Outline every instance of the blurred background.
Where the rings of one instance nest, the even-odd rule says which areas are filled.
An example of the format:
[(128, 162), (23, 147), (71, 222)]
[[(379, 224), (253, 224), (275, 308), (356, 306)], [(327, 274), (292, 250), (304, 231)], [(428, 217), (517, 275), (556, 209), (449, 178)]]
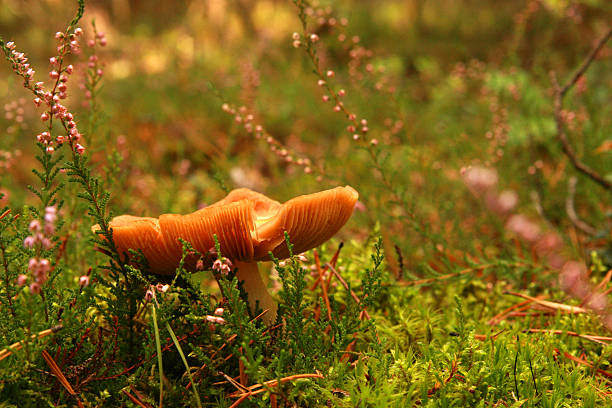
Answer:
[[(369, 140), (354, 142), (345, 117), (325, 101), (307, 53), (293, 45), (292, 33), (305, 33), (293, 1), (217, 0), (157, 2), (117, 0), (88, 2), (80, 25), (91, 39), (93, 21), (108, 43), (94, 50), (83, 44), (83, 54), (71, 57), (77, 73), (70, 79), (67, 104), (76, 114), (94, 163), (112, 194), (111, 206), (115, 214), (156, 215), (165, 212), (189, 212), (222, 198), (225, 188), (249, 187), (282, 201), (294, 196), (349, 183), (361, 193), (361, 206), (343, 236), (362, 240), (374, 230), (386, 237), (386, 248), (408, 263), (435, 257), (446, 249), (488, 257), (504, 253), (501, 222), (489, 214), (461, 183), (461, 169), (471, 165), (485, 165), (498, 170), (500, 187), (517, 191), (524, 211), (563, 231), (578, 251), (610, 245), (607, 237), (584, 240), (567, 218), (565, 207), (569, 177), (576, 174), (555, 138), (550, 72), (556, 72), (561, 81), (567, 79), (612, 21), (612, 3), (605, 0), (547, 0), (533, 1), (445, 0), (360, 1), (350, 0), (312, 2), (306, 7), (307, 33), (316, 33), (320, 39), (315, 45), (321, 69), (335, 71), (329, 82), (336, 92), (344, 90), (343, 104), (361, 120), (366, 118)], [(564, 112), (570, 138), (580, 157), (604, 175), (612, 173), (609, 148), (612, 112), (612, 50), (608, 45), (565, 102)], [(33, 181), (35, 137), (41, 127), (38, 110), (7, 65), (0, 72), (0, 100), (5, 108), (0, 123), (3, 140), (0, 161), (0, 184), (12, 206), (35, 201), (25, 186)], [(61, 0), (1, 0), (0, 5), (0, 35), (28, 54), (39, 78), (47, 79), (48, 58), (55, 53), (55, 32), (63, 30), (74, 14), (77, 2)], [(609, 193), (580, 176), (574, 201), (579, 215), (598, 230), (608, 229)], [(88, 58), (94, 51), (103, 67), (102, 85), (92, 101), (82, 89)], [(244, 122), (266, 129), (259, 140)]]

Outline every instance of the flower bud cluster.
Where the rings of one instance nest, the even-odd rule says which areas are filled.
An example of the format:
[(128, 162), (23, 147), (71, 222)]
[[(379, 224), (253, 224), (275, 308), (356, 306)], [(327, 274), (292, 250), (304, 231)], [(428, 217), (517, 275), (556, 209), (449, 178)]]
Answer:
[[(44, 222), (43, 224), (37, 219), (31, 221), (29, 225), (29, 231), (33, 234), (25, 238), (24, 243), (24, 247), (28, 249), (36, 249), (39, 254), (41, 249), (48, 250), (53, 246), (51, 238), (55, 233), (55, 223), (57, 219), (57, 211), (55, 207), (50, 206), (45, 209)], [(43, 285), (47, 282), (51, 268), (50, 260), (37, 256), (30, 259), (28, 263), (28, 270), (31, 279), (30, 290), (31, 294), (40, 294)], [(17, 279), (18, 286), (24, 286), (29, 280), (27, 274), (20, 274)]]
[(98, 32), (94, 24), (93, 28), (94, 32), (94, 39), (88, 40), (88, 45), (92, 51), (92, 53), (89, 57), (87, 62), (88, 72), (85, 82), (79, 86), (85, 91), (86, 100), (83, 105), (93, 107), (94, 103), (94, 97), (99, 87), (100, 81), (104, 74), (104, 65), (101, 61), (96, 53), (96, 46), (100, 46), (103, 47), (107, 45), (107, 41), (104, 32)]
[(38, 246), (46, 250), (50, 249), (53, 245), (52, 241), (50, 239), (55, 232), (55, 223), (57, 219), (57, 211), (55, 207), (51, 206), (45, 208), (44, 223), (41, 225), (40, 221), (36, 219), (31, 221), (29, 225), (29, 229), (32, 235), (25, 238), (24, 243), (24, 248), (32, 249)]
[[(57, 146), (67, 142), (75, 152), (82, 154), (85, 148), (79, 143), (81, 136), (73, 116), (61, 102), (67, 98), (68, 80), (74, 69), (72, 65), (64, 65), (64, 58), (71, 53), (80, 54), (80, 38), (83, 33), (83, 29), (77, 28), (71, 33), (57, 32), (55, 36), (58, 41), (57, 54), (49, 59), (50, 66), (49, 77), (51, 81), (48, 90), (44, 88), (45, 83), (42, 81), (34, 82), (33, 78), (35, 73), (28, 63), (27, 57), (22, 53), (16, 51), (14, 42), (6, 43), (4, 51), (13, 65), (13, 71), (24, 78), (24, 86), (34, 93), (34, 104), (38, 107), (43, 106), (45, 110), (40, 117), (41, 121), (47, 123), (47, 130), (37, 134), (37, 141), (45, 147), (46, 152), (50, 154), (54, 152)], [(54, 117), (60, 120), (67, 134), (54, 137), (50, 134), (53, 128), (52, 124)]]
[(228, 276), (231, 271), (233, 265), (229, 259), (225, 257), (224, 257), (216, 259), (213, 263), (212, 268), (213, 272), (214, 271), (221, 274), (221, 275)]
[(214, 315), (206, 315), (205, 319), (210, 323), (222, 325), (226, 323), (225, 319), (222, 316), (224, 312), (224, 308), (219, 307), (214, 311)]
[(4, 51), (8, 59), (12, 66), (13, 71), (19, 75), (24, 79), (24, 87), (30, 87), (30, 83), (33, 79), (35, 71), (31, 66), (29, 62), (29, 58), (22, 52), (17, 51), (15, 43), (12, 41), (5, 43), (4, 47), (5, 47)]
[(237, 108), (225, 102), (222, 106), (222, 110), (227, 113), (234, 116), (235, 122), (242, 125), (248, 134), (254, 134), (256, 139), (262, 140), (268, 145), (270, 150), (281, 160), (288, 164), (298, 165), (302, 167), (305, 174), (311, 174), (316, 171), (318, 173), (317, 181), (322, 181), (323, 177), (322, 171), (312, 165), (312, 161), (306, 157), (296, 157), (297, 155), (291, 152), (290, 149), (267, 132), (261, 124), (257, 124), (253, 114), (249, 113), (247, 108), (244, 106)]
[(156, 292), (161, 293), (165, 293), (169, 290), (170, 286), (167, 284), (163, 284), (159, 283), (156, 285), (151, 285), (145, 294), (145, 302), (149, 302), (155, 298), (156, 298)]

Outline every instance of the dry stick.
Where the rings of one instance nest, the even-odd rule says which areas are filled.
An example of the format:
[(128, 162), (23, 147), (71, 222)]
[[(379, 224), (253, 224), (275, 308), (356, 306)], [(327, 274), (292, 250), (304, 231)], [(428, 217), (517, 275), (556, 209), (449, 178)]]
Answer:
[[(591, 363), (578, 357), (576, 357), (566, 352), (563, 352), (564, 356), (569, 359), (573, 361), (586, 366), (590, 368), (594, 368), (594, 365)], [(601, 375), (605, 377), (609, 382), (612, 378), (612, 373), (606, 371), (602, 369), (596, 368), (596, 373)]]
[(236, 392), (229, 395), (229, 397), (236, 398), (248, 397), (250, 396), (259, 394), (269, 390), (269, 389), (278, 385), (286, 382), (304, 378), (317, 378), (322, 379), (324, 378), (323, 374), (299, 374), (286, 377), (282, 378), (279, 380), (270, 380), (263, 383), (257, 384), (251, 386), (246, 390), (241, 393)]
[(75, 398), (79, 407), (82, 408), (84, 407), (74, 390), (60, 369), (57, 364), (51, 356), (46, 350), (42, 350), (42, 355), (47, 364), (62, 386), (67, 390), (69, 394)]
[(151, 408), (151, 406), (141, 401), (137, 398), (124, 389), (122, 392), (123, 393), (135, 404), (140, 407), (145, 408)]
[(574, 175), (568, 179), (568, 193), (566, 201), (566, 212), (568, 217), (574, 226), (584, 233), (590, 235), (594, 235), (598, 232), (596, 229), (584, 221), (579, 218), (575, 210), (574, 202), (575, 198), (576, 190), (577, 179)]
[[(21, 349), (25, 343), (26, 340), (22, 340), (11, 345), (7, 347), (0, 351), (0, 361), (11, 355), (13, 351), (17, 351)], [(61, 324), (50, 329), (47, 329), (40, 332), (31, 336), (31, 340), (43, 338), (60, 330), (62, 328)]]
[(569, 81), (564, 85), (560, 91), (560, 96), (564, 97), (567, 92), (573, 87), (583, 74), (584, 74), (605, 44), (612, 36), (612, 27), (610, 27), (604, 36), (597, 42), (596, 46), (592, 49), (590, 53), (582, 63), (580, 67), (574, 73)]
[(430, 283), (442, 280), (444, 280), (474, 272), (486, 269), (490, 267), (495, 266), (495, 264), (483, 264), (485, 265), (480, 265), (476, 267), (470, 268), (465, 269), (455, 273), (452, 273), (436, 277), (412, 281), (398, 282), (399, 286), (410, 286)]
[[(567, 335), (573, 337), (577, 337), (592, 341), (601, 344), (606, 345), (611, 344), (607, 342), (612, 342), (612, 337), (601, 336), (582, 334), (575, 332), (562, 330), (552, 329), (527, 329), (521, 331), (524, 333), (539, 333), (559, 335)], [(488, 338), (493, 338), (493, 339), (506, 330), (503, 330), (493, 335), (474, 334), (474, 338), (477, 340), (484, 341)]]
[(595, 289), (595, 290), (599, 291), (603, 290), (608, 283), (609, 283), (612, 278), (612, 269), (610, 269), (602, 280), (597, 286)]
[(581, 307), (568, 305), (555, 302), (546, 301), (523, 294), (514, 292), (504, 292), (507, 294), (520, 297), (527, 299), (544, 307), (551, 309), (573, 314), (587, 313), (587, 310)]
[(526, 333), (542, 333), (555, 334), (559, 335), (564, 334), (569, 336), (582, 338), (602, 344), (608, 345), (611, 340), (612, 342), (612, 337), (582, 334), (570, 331), (559, 330), (549, 329), (529, 329), (523, 331)]
[[(339, 254), (344, 245), (343, 242), (341, 242), (329, 263), (332, 267), (336, 268), (339, 257)], [(327, 278), (326, 285), (326, 289), (329, 294), (329, 292), (330, 288), (332, 279), (334, 275), (335, 274), (330, 273)], [(323, 271), (325, 272), (329, 269), (328, 268), (325, 264)]]
[[(343, 243), (341, 242), (329, 263), (330, 264), (335, 267), (336, 264), (341, 250), (343, 247)], [(321, 281), (321, 277), (318, 277), (310, 289), (312, 291), (314, 291)], [(323, 274), (328, 271), (327, 270), (327, 265), (323, 265)], [(329, 291), (329, 286), (330, 278), (328, 278), (327, 290), (328, 289)]]
[(563, 120), (561, 115), (563, 98), (576, 83), (589, 67), (605, 44), (612, 36), (612, 26), (601, 39), (597, 43), (567, 83), (560, 87), (554, 72), (551, 73), (551, 79), (553, 84), (554, 96), (554, 113), (557, 131), (557, 137), (561, 144), (564, 152), (568, 157), (576, 169), (581, 172), (606, 189), (612, 191), (612, 183), (606, 179), (597, 172), (579, 160), (567, 137), (564, 127)]
[(325, 282), (322, 268), (321, 267), (320, 261), (318, 253), (315, 248), (314, 253), (315, 264), (319, 274), (319, 282), (321, 282), (321, 286), (323, 298), (327, 309), (327, 316), (329, 321), (333, 320), (332, 319), (331, 311), (331, 307)]
[[(361, 305), (361, 301), (357, 295), (351, 290), (349, 288), (348, 284), (336, 270), (334, 267), (329, 264), (326, 264), (332, 272), (338, 279), (347, 291), (349, 291), (351, 296), (355, 302), (359, 305)], [(370, 319), (368, 312), (364, 308), (364, 316), (366, 319)]]
[(530, 303), (532, 303), (532, 300), (525, 300), (506, 309), (489, 320), (487, 324), (492, 326), (496, 325), (507, 317), (510, 313), (516, 309), (520, 311), (524, 310), (529, 307)]

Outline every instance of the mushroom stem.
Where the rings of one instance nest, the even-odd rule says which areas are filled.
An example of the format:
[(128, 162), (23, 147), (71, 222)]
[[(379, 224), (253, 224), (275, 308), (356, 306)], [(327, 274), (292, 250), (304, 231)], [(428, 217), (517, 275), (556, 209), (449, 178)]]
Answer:
[(236, 273), (237, 279), (243, 282), (243, 287), (248, 295), (249, 305), (252, 312), (255, 312), (257, 305), (260, 309), (268, 311), (261, 317), (266, 325), (270, 325), (275, 321), (278, 306), (276, 302), (269, 293), (266, 285), (262, 279), (258, 269), (257, 261), (247, 262), (235, 261), (233, 265), (237, 268)]

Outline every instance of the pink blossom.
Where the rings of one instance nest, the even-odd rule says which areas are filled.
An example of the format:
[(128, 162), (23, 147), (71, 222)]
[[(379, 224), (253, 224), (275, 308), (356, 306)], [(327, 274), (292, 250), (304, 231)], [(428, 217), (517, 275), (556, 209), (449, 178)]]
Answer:
[(165, 293), (168, 291), (169, 287), (169, 285), (167, 284), (163, 284), (159, 283), (156, 285), (156, 289), (158, 292)]
[(35, 240), (34, 237), (30, 236), (29, 236), (24, 239), (24, 243), (23, 243), (25, 248), (31, 249), (33, 248), (35, 244)]
[(41, 291), (41, 285), (37, 282), (32, 282), (29, 287), (31, 293), (34, 294), (39, 294)]
[(33, 232), (40, 231), (41, 227), (40, 222), (37, 220), (32, 220), (29, 225), (29, 230)]
[(540, 235), (540, 227), (535, 223), (531, 221), (523, 215), (519, 214), (511, 215), (506, 224), (506, 228), (510, 231), (518, 235), (522, 239), (530, 243), (536, 241)]
[(230, 273), (232, 265), (231, 261), (225, 257), (221, 259), (218, 259), (213, 262), (212, 269), (226, 276)]
[(603, 293), (594, 293), (589, 299), (587, 303), (587, 306), (591, 309), (598, 313), (602, 312), (606, 309), (608, 305), (607, 298)]
[(481, 194), (493, 188), (498, 183), (498, 177), (496, 171), (482, 167), (471, 167), (466, 169), (463, 175), (464, 182), (469, 189), (475, 194)]
[(154, 296), (154, 292), (151, 290), (147, 290), (145, 294), (145, 301), (149, 302), (150, 301), (152, 300)]
[(207, 321), (212, 323), (221, 324), (225, 324), (225, 320), (221, 317), (208, 315), (207, 314), (206, 319)]
[(23, 274), (21, 274), (17, 277), (16, 284), (20, 287), (24, 286), (27, 281), (27, 275)]
[(88, 286), (90, 282), (90, 280), (89, 276), (85, 275), (84, 275), (79, 278), (79, 286), (82, 288)]
[(560, 285), (563, 290), (579, 298), (583, 298), (589, 293), (588, 284), (586, 281), (586, 267), (583, 263), (575, 261), (568, 261), (563, 266), (559, 278)]
[(224, 311), (224, 308), (222, 308), (218, 307), (220, 308), (216, 308), (214, 312), (215, 315), (219, 316), (223, 315)]

